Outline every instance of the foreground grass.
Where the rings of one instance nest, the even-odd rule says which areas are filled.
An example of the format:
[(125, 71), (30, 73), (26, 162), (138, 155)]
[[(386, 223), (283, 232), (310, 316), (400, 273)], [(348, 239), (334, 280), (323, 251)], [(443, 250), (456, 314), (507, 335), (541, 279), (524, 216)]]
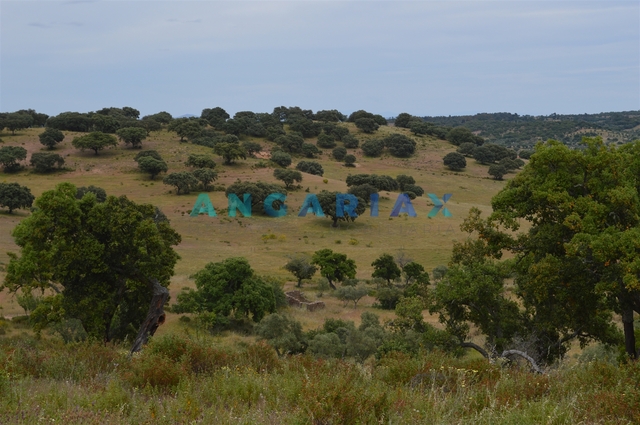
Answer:
[(278, 358), (269, 346), (262, 344), (221, 345), (211, 337), (185, 338), (167, 335), (155, 338), (143, 352), (129, 359), (125, 348), (92, 343), (65, 345), (55, 340), (38, 340), (24, 335), (19, 337), (0, 337), (0, 423), (135, 424), (181, 424), (194, 423), (243, 424), (266, 423), (281, 424), (460, 423), (497, 424), (640, 423), (640, 364), (619, 366), (601, 362), (584, 363), (559, 368), (546, 375), (536, 375), (524, 370), (502, 368), (477, 358), (456, 359), (437, 352), (426, 353), (414, 359), (398, 353), (381, 359), (369, 359), (364, 365), (340, 360), (324, 360), (306, 356)]

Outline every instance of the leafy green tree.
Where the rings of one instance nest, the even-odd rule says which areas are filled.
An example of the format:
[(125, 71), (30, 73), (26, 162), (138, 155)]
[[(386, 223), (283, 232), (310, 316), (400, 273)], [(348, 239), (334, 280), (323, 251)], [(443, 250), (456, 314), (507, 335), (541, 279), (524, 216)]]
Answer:
[(198, 180), (193, 174), (189, 172), (184, 171), (180, 172), (172, 173), (164, 177), (163, 182), (164, 184), (174, 186), (176, 187), (176, 194), (181, 194), (179, 193), (187, 194), (196, 188), (198, 184)]
[(313, 158), (320, 153), (319, 149), (315, 145), (308, 143), (303, 143), (302, 148), (301, 146), (301, 151), (304, 156), (308, 158)]
[(9, 130), (14, 134), (18, 130), (22, 130), (31, 127), (34, 121), (32, 116), (28, 114), (24, 113), (19, 113), (10, 113), (5, 115), (3, 119), (0, 120), (0, 125)]
[(271, 161), (280, 166), (284, 168), (288, 167), (291, 164), (292, 160), (291, 156), (287, 153), (282, 151), (276, 151), (271, 153)]
[(98, 113), (94, 113), (91, 117), (92, 128), (94, 131), (113, 134), (120, 128), (120, 121), (114, 116)]
[(379, 126), (376, 122), (376, 121), (370, 118), (360, 118), (355, 121), (355, 126), (363, 132), (369, 134), (373, 133), (378, 130)]
[(20, 161), (26, 159), (27, 153), (26, 149), (22, 147), (18, 146), (7, 146), (0, 148), (0, 163), (3, 167), (5, 172), (11, 172), (19, 170), (21, 167)]
[(403, 112), (398, 115), (395, 119), (394, 124), (396, 127), (405, 128), (409, 128), (409, 123), (415, 119), (416, 118), (411, 115)]
[(343, 144), (345, 148), (350, 149), (354, 149), (358, 148), (359, 144), (359, 140), (354, 136), (350, 134), (348, 134), (344, 136), (343, 135), (342, 140)]
[(234, 257), (215, 263), (211, 262), (195, 274), (195, 281), (196, 289), (186, 288), (177, 296), (177, 301), (171, 310), (177, 313), (194, 313), (209, 312), (226, 317), (233, 317), (237, 319), (249, 317), (255, 322), (259, 322), (266, 314), (275, 312), (276, 306), (273, 288), (256, 275), (246, 259), (241, 257)]
[(371, 264), (374, 268), (374, 272), (371, 274), (374, 278), (378, 277), (386, 280), (388, 285), (391, 286), (393, 280), (400, 278), (401, 274), (401, 270), (396, 263), (394, 259), (391, 255), (385, 253), (379, 257)]
[(203, 154), (190, 154), (185, 164), (187, 166), (197, 168), (208, 168), (213, 169), (216, 167), (216, 163), (214, 161), (210, 156)]
[(320, 123), (315, 123), (310, 119), (300, 116), (293, 119), (288, 120), (290, 129), (301, 134), (305, 138), (310, 138), (319, 136), (322, 130), (322, 127)]
[(273, 174), (275, 178), (284, 182), (287, 189), (290, 189), (293, 183), (300, 183), (303, 178), (301, 172), (296, 170), (286, 169), (275, 169)]
[(364, 142), (361, 147), (362, 150), (365, 155), (371, 157), (377, 157), (381, 155), (384, 149), (384, 142), (381, 140), (372, 139), (374, 140), (369, 140)]
[(48, 115), (43, 113), (39, 113), (32, 109), (28, 109), (24, 110), (25, 109), (17, 111), (16, 112), (16, 113), (21, 114), (26, 114), (31, 116), (33, 121), (32, 122), (32, 126), (44, 127), (49, 116)]
[(344, 142), (344, 138), (346, 138), (351, 135), (349, 129), (346, 127), (335, 125), (332, 124), (332, 126), (328, 132), (326, 127), (325, 126), (325, 131), (327, 134), (331, 134), (337, 140)]
[(416, 149), (416, 142), (410, 138), (402, 134), (396, 133), (391, 135), (390, 135), (383, 139), (384, 146), (388, 148), (391, 154), (397, 157), (408, 157), (414, 154)]
[(405, 277), (405, 285), (409, 285), (415, 282), (423, 284), (429, 284), (429, 276), (422, 265), (418, 263), (411, 261), (402, 267), (402, 272)]
[(317, 141), (317, 145), (319, 148), (328, 149), (334, 148), (336, 145), (336, 143), (333, 135), (330, 135), (323, 132), (318, 137)]
[(495, 160), (495, 155), (489, 147), (481, 146), (474, 149), (473, 154), (474, 159), (480, 163), (485, 165), (492, 164)]
[(380, 287), (376, 292), (376, 299), (381, 309), (394, 310), (396, 306), (402, 297), (403, 296), (403, 292), (397, 288), (393, 287)]
[(159, 122), (153, 119), (144, 119), (136, 123), (146, 131), (146, 135), (149, 136), (152, 131), (160, 131), (162, 128), (162, 124)]
[[(345, 210), (343, 211), (343, 215), (338, 215), (336, 208), (336, 196), (339, 192), (330, 192), (322, 190), (317, 196), (320, 205), (325, 215), (333, 221), (332, 227), (338, 227), (338, 221), (355, 221), (357, 217), (353, 217)], [(364, 199), (356, 197), (357, 201), (357, 205), (355, 211), (358, 216), (363, 214), (365, 212), (366, 202)], [(349, 201), (345, 200), (345, 205), (349, 205)]]
[(239, 159), (247, 159), (247, 153), (245, 149), (237, 144), (231, 143), (226, 143), (222, 142), (215, 145), (214, 149), (214, 153), (221, 156), (224, 160), (224, 164), (231, 164)]
[(485, 141), (480, 137), (475, 135), (468, 129), (464, 127), (456, 127), (451, 129), (446, 136), (447, 141), (459, 147), (463, 143), (473, 143), (478, 146), (482, 145)]
[(346, 167), (354, 167), (357, 159), (355, 156), (356, 155), (349, 154), (344, 156), (344, 162)]
[[(93, 195), (76, 199), (77, 188), (68, 183), (62, 183), (53, 190), (45, 192), (36, 200), (34, 212), (19, 223), (12, 234), (21, 252), (20, 256), (11, 254), (4, 285), (9, 291), (32, 290), (51, 291), (32, 314), (32, 322), (38, 331), (48, 324), (68, 319), (79, 319), (89, 335), (107, 341), (129, 337), (136, 338), (131, 351), (137, 351), (164, 320), (163, 306), (169, 295), (167, 288), (178, 256), (172, 247), (180, 242), (180, 236), (171, 228), (166, 220), (156, 220), (156, 209), (151, 205), (139, 205), (123, 197), (118, 198), (111, 196), (100, 204)], [(137, 338), (134, 330), (139, 327)]]
[(162, 158), (160, 154), (155, 150), (144, 150), (139, 152), (138, 152), (134, 158), (134, 161), (138, 162), (141, 158), (146, 157), (151, 157), (158, 160), (162, 160)]
[(31, 193), (30, 189), (25, 186), (22, 186), (17, 183), (0, 183), (0, 207), (4, 207), (8, 208), (10, 215), (14, 209), (21, 209), (30, 208), (35, 198)]
[(217, 129), (221, 129), (226, 120), (230, 118), (230, 116), (223, 108), (219, 107), (213, 108), (207, 108), (202, 111), (200, 118), (205, 120), (213, 127)]
[(144, 128), (136, 127), (127, 127), (125, 128), (121, 128), (116, 131), (117, 136), (126, 144), (130, 144), (132, 148), (140, 148), (143, 140), (147, 138), (147, 132)]
[(217, 173), (209, 168), (197, 168), (192, 173), (197, 180), (201, 183), (203, 190), (207, 191), (209, 188), (210, 183), (211, 183), (217, 179)]
[(106, 201), (107, 197), (106, 191), (102, 188), (94, 186), (95, 185), (91, 185), (87, 187), (77, 187), (76, 198), (79, 200), (83, 198), (86, 193), (92, 193), (96, 197), (96, 201), (100, 203)]
[(98, 131), (87, 134), (88, 135), (77, 137), (73, 139), (72, 144), (74, 147), (79, 149), (83, 151), (86, 149), (94, 150), (95, 154), (98, 155), (100, 150), (102, 150), (110, 146), (117, 146), (117, 139), (112, 135), (108, 134)]
[(290, 257), (289, 261), (285, 264), (284, 269), (288, 271), (294, 275), (298, 281), (296, 287), (302, 287), (302, 281), (305, 279), (311, 279), (316, 272), (317, 271), (317, 267), (310, 263), (309, 258), (302, 256), (294, 256)]
[(378, 114), (374, 114), (363, 110), (358, 110), (349, 115), (348, 120), (349, 122), (353, 122), (355, 123), (358, 119), (363, 118), (373, 119), (372, 120), (379, 125), (384, 126), (388, 124), (385, 118)]
[(154, 180), (157, 175), (163, 172), (168, 172), (168, 166), (164, 160), (159, 160), (154, 158), (150, 156), (144, 156), (138, 160), (138, 167), (142, 172), (150, 174), (151, 181)]
[[(271, 193), (284, 193), (284, 189), (282, 186), (274, 184), (269, 184), (261, 181), (255, 182), (241, 181), (239, 180), (227, 187), (225, 193), (227, 197), (232, 193), (236, 195), (239, 199), (243, 199), (243, 195), (246, 193), (251, 195), (251, 199), (252, 211), (262, 211), (262, 207), (265, 200)], [(278, 202), (274, 203), (274, 207), (278, 207)]]
[(346, 157), (347, 153), (347, 151), (345, 147), (337, 147), (332, 151), (332, 155), (336, 160), (341, 161)]
[(365, 296), (368, 295), (369, 291), (366, 287), (362, 286), (342, 286), (336, 290), (335, 296), (340, 300), (345, 301), (345, 306), (350, 302), (354, 302), (354, 308), (356, 308), (359, 301), (361, 299)]
[(258, 153), (262, 151), (262, 146), (260, 143), (251, 141), (243, 141), (241, 145), (247, 152), (247, 154), (253, 157), (254, 157), (256, 153)]
[(379, 192), (377, 188), (367, 183), (360, 185), (352, 186), (348, 189), (348, 193), (355, 195), (356, 197), (364, 200), (368, 205), (370, 198), (371, 194), (377, 193)]
[(529, 160), (531, 157), (535, 152), (534, 150), (524, 149), (523, 149), (518, 152), (519, 159), (520, 158)]
[(43, 133), (39, 134), (39, 139), (42, 144), (50, 149), (52, 149), (59, 143), (63, 141), (65, 137), (63, 133), (59, 130), (54, 128), (46, 128)]
[(302, 172), (315, 175), (322, 176), (324, 172), (322, 166), (318, 162), (312, 161), (301, 161), (296, 165), (296, 169)]
[(461, 154), (456, 152), (450, 152), (443, 158), (443, 162), (445, 166), (452, 170), (456, 171), (460, 171), (466, 167), (466, 161), (465, 157)]
[(158, 122), (162, 124), (169, 124), (173, 119), (172, 115), (165, 111), (163, 111), (158, 113), (146, 116), (143, 117), (142, 120), (153, 120)]
[(367, 174), (358, 174), (354, 175), (349, 175), (346, 179), (346, 183), (348, 187), (355, 186), (365, 184), (369, 184), (375, 187), (379, 190), (390, 191), (395, 191), (399, 189), (399, 183), (395, 179), (390, 176), (385, 175)]
[(30, 159), (30, 164), (34, 167), (36, 172), (43, 173), (52, 171), (57, 168), (61, 168), (64, 164), (64, 159), (60, 155), (53, 153), (44, 153), (36, 152), (38, 153), (33, 153)]
[(315, 113), (315, 119), (319, 121), (330, 122), (337, 122), (346, 121), (347, 117), (339, 111), (335, 110), (322, 110)]
[(464, 142), (458, 147), (457, 151), (458, 153), (467, 157), (472, 157), (473, 153), (477, 146), (473, 143), (468, 142)]
[(92, 119), (86, 114), (75, 112), (65, 112), (55, 116), (49, 117), (46, 122), (46, 128), (53, 128), (66, 131), (89, 132), (93, 127)]
[(445, 277), (448, 270), (447, 266), (443, 265), (438, 265), (432, 270), (432, 274), (435, 281), (439, 281)]
[(502, 165), (496, 164), (491, 164), (488, 170), (488, 174), (492, 176), (495, 180), (502, 180), (504, 175), (507, 173), (507, 169)]
[(304, 353), (308, 345), (303, 331), (301, 323), (287, 316), (276, 313), (272, 313), (261, 320), (255, 330), (258, 337), (267, 341), (275, 350), (278, 356), (282, 356), (286, 354)]
[(305, 145), (304, 138), (298, 133), (292, 133), (279, 136), (275, 139), (275, 143), (282, 148), (285, 152), (294, 153), (298, 153), (302, 151), (303, 145)]
[(312, 264), (317, 265), (319, 268), (321, 275), (327, 279), (329, 284), (332, 289), (336, 289), (334, 282), (340, 282), (347, 278), (355, 278), (356, 272), (356, 265), (354, 260), (350, 259), (344, 254), (336, 253), (329, 249), (323, 249), (315, 252), (312, 258)]
[(398, 182), (399, 188), (401, 192), (405, 191), (405, 186), (411, 184), (413, 184), (412, 185), (416, 183), (414, 178), (411, 176), (401, 174), (396, 177), (396, 181)]

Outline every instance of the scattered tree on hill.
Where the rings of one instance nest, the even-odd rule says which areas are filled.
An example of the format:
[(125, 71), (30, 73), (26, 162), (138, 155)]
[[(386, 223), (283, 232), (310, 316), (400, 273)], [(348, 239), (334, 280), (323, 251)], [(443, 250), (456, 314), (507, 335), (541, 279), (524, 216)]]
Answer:
[(377, 188), (367, 183), (364, 184), (352, 186), (348, 189), (348, 193), (355, 195), (356, 197), (364, 200), (367, 205), (370, 199), (370, 195), (378, 192)]
[(162, 128), (162, 124), (159, 122), (153, 119), (143, 119), (136, 123), (142, 128), (145, 129), (147, 137), (148, 136), (149, 136), (152, 131), (160, 131)]
[(142, 172), (150, 174), (151, 180), (154, 180), (156, 176), (162, 172), (168, 172), (168, 166), (164, 160), (159, 160), (151, 156), (142, 156), (138, 161), (138, 167)]
[(502, 165), (497, 164), (493, 164), (489, 166), (488, 173), (490, 175), (496, 180), (502, 180), (504, 175), (507, 173), (507, 169)]
[(473, 153), (477, 146), (473, 143), (467, 142), (463, 142), (465, 143), (460, 144), (457, 150), (458, 153), (465, 156), (469, 157), (473, 156)]
[(319, 149), (315, 145), (308, 143), (303, 143), (302, 148), (301, 146), (301, 151), (304, 156), (308, 158), (313, 158), (320, 153)]
[(9, 113), (0, 118), (0, 131), (2, 128), (6, 128), (14, 134), (18, 130), (22, 130), (28, 128), (32, 126), (34, 121), (32, 115), (25, 113), (14, 112), (16, 113)]
[(450, 152), (443, 158), (443, 162), (445, 166), (452, 170), (456, 171), (460, 171), (466, 167), (466, 160), (462, 154), (455, 152)]
[[(35, 201), (36, 208), (30, 216), (20, 222), (12, 234), (21, 250), (21, 257), (12, 253), (3, 287), (14, 293), (19, 290), (41, 290), (49, 293), (31, 315), (31, 322), (38, 332), (48, 324), (70, 319), (79, 320), (89, 336), (107, 341), (114, 339), (135, 338), (132, 351), (138, 351), (164, 320), (163, 306), (169, 295), (167, 288), (178, 256), (172, 247), (180, 242), (180, 236), (171, 228), (166, 220), (156, 220), (156, 209), (151, 205), (138, 205), (124, 197), (109, 197), (101, 204), (91, 195), (76, 200), (76, 188), (68, 183), (62, 183), (54, 190), (46, 192)], [(137, 338), (134, 330), (139, 327)]]
[(291, 164), (292, 160), (291, 156), (287, 153), (282, 151), (276, 151), (271, 153), (271, 161), (280, 166), (284, 168), (288, 167)]
[(289, 261), (285, 264), (284, 268), (295, 276), (297, 280), (297, 287), (302, 287), (302, 281), (305, 279), (311, 279), (317, 270), (316, 266), (312, 264), (308, 258), (304, 256), (294, 256), (289, 258)]
[(8, 208), (10, 215), (14, 209), (21, 209), (30, 208), (35, 198), (31, 193), (30, 189), (25, 186), (22, 186), (17, 183), (0, 183), (0, 207), (4, 207)]
[(523, 159), (530, 159), (531, 155), (532, 155), (536, 152), (533, 150), (523, 149), (518, 152), (518, 156)]
[(475, 160), (482, 164), (492, 164), (495, 160), (495, 155), (489, 147), (481, 146), (476, 148), (473, 152), (473, 156)]
[(459, 147), (463, 143), (473, 143), (478, 146), (480, 146), (484, 143), (484, 139), (482, 137), (474, 135), (470, 130), (464, 127), (456, 127), (451, 129), (446, 136), (446, 139), (451, 143)]
[(372, 277), (378, 277), (386, 280), (388, 285), (391, 286), (394, 279), (400, 278), (401, 274), (401, 270), (396, 263), (394, 259), (391, 255), (385, 253), (379, 257), (371, 264), (374, 268), (374, 272), (372, 273)]
[(61, 168), (64, 164), (64, 159), (60, 155), (53, 153), (45, 153), (39, 152), (37, 153), (33, 153), (30, 159), (30, 164), (34, 167), (36, 172), (44, 173), (52, 171), (57, 168)]
[(410, 114), (402, 112), (395, 119), (394, 124), (396, 127), (405, 128), (409, 128), (409, 123), (415, 119), (417, 119)]
[(173, 119), (172, 115), (165, 111), (163, 111), (158, 113), (146, 116), (143, 117), (142, 120), (153, 120), (162, 124), (169, 124)]
[(5, 172), (11, 172), (19, 170), (21, 167), (19, 161), (25, 160), (27, 155), (27, 151), (23, 147), (17, 146), (7, 146), (0, 148), (0, 163), (3, 167)]
[(383, 139), (384, 146), (388, 148), (391, 154), (397, 157), (408, 157), (414, 154), (416, 149), (416, 142), (410, 138), (402, 134), (396, 133), (391, 135), (390, 135)]
[(312, 161), (301, 161), (296, 165), (296, 169), (302, 172), (315, 175), (322, 176), (324, 172), (323, 168), (319, 163)]
[(329, 284), (332, 289), (336, 289), (334, 282), (341, 282), (348, 278), (355, 279), (356, 271), (356, 265), (354, 260), (350, 259), (344, 254), (336, 253), (329, 249), (322, 249), (314, 253), (312, 259), (312, 264), (317, 265), (319, 268), (321, 275), (327, 279)]
[(287, 189), (290, 189), (294, 183), (300, 183), (303, 178), (301, 172), (296, 170), (286, 169), (275, 169), (273, 174), (275, 178), (284, 182)]
[(94, 194), (97, 202), (101, 203), (106, 201), (107, 197), (106, 191), (102, 188), (94, 186), (95, 185), (91, 185), (87, 187), (78, 187), (76, 193), (76, 199), (81, 200), (85, 194), (90, 193)]
[[(322, 190), (317, 196), (320, 205), (325, 215), (333, 221), (332, 227), (338, 227), (338, 221), (355, 221), (357, 217), (351, 216), (346, 210), (346, 208), (343, 209), (343, 214), (339, 216), (336, 206), (336, 196), (339, 192), (331, 192)], [(366, 202), (363, 198), (357, 198), (357, 204), (354, 212), (359, 216), (365, 212)], [(350, 204), (349, 200), (345, 200), (345, 206)]]
[(362, 150), (365, 155), (371, 157), (379, 157), (384, 149), (384, 142), (381, 140), (372, 139), (374, 140), (369, 140), (364, 142), (361, 147)]
[(96, 131), (83, 136), (77, 137), (73, 139), (72, 144), (74, 147), (79, 149), (83, 151), (86, 149), (94, 150), (95, 154), (98, 155), (100, 150), (102, 150), (110, 146), (117, 146), (117, 139), (112, 135), (103, 133), (103, 132)]
[[(227, 197), (233, 193), (241, 200), (243, 199), (243, 195), (246, 193), (251, 195), (251, 199), (252, 211), (262, 211), (262, 207), (265, 200), (271, 193), (284, 193), (285, 191), (282, 186), (275, 184), (271, 184), (260, 181), (256, 182), (242, 181), (239, 180), (227, 187), (225, 193)], [(274, 202), (274, 208), (279, 209), (278, 202)]]
[(345, 306), (350, 302), (354, 302), (354, 308), (356, 308), (358, 301), (368, 294), (369, 292), (368, 288), (361, 286), (342, 286), (336, 290), (335, 295), (339, 300), (345, 301)]
[(211, 262), (195, 274), (195, 281), (196, 289), (186, 288), (177, 296), (177, 302), (172, 307), (172, 311), (179, 313), (214, 313), (218, 322), (235, 318), (250, 318), (255, 322), (259, 322), (266, 314), (275, 312), (276, 305), (274, 289), (261, 278), (257, 276), (245, 258), (237, 257), (215, 263)]
[(86, 114), (75, 112), (65, 112), (47, 119), (46, 126), (48, 128), (53, 128), (66, 131), (89, 132), (93, 127), (93, 120)]
[(294, 320), (287, 316), (276, 313), (272, 313), (262, 319), (255, 329), (257, 335), (262, 339), (266, 340), (275, 350), (278, 356), (289, 354), (303, 353), (307, 347), (307, 342), (300, 322)]
[(405, 186), (405, 192), (411, 192), (415, 194), (417, 196), (422, 196), (424, 193), (424, 189), (420, 186), (418, 185), (408, 184), (406, 185)]
[(399, 189), (399, 184), (393, 177), (385, 175), (367, 174), (356, 174), (347, 176), (346, 183), (348, 187), (360, 185), (365, 184), (369, 184), (375, 187), (379, 190), (390, 191), (395, 191)]
[(337, 147), (332, 151), (332, 155), (336, 160), (341, 161), (344, 159), (347, 154), (347, 151), (345, 147), (339, 146), (341, 147)]
[(189, 172), (184, 171), (180, 172), (172, 173), (164, 177), (163, 183), (167, 185), (175, 186), (177, 191), (175, 193), (179, 195), (182, 191), (183, 194), (187, 194), (197, 187), (198, 181), (194, 175)]
[(405, 277), (405, 285), (409, 285), (415, 282), (422, 284), (429, 284), (429, 276), (422, 265), (418, 263), (412, 261), (402, 266), (402, 272)]
[(207, 108), (202, 111), (200, 118), (205, 120), (213, 127), (220, 130), (225, 122), (230, 116), (223, 108), (219, 107), (213, 108)]
[(214, 161), (210, 156), (203, 154), (190, 154), (185, 164), (187, 166), (197, 168), (208, 168), (213, 169), (216, 167), (216, 163)]
[(356, 155), (349, 154), (344, 157), (344, 165), (348, 167), (354, 167), (357, 159), (355, 156)]
[(322, 110), (315, 113), (315, 119), (319, 121), (330, 122), (337, 122), (346, 121), (347, 117), (339, 111), (335, 110)]
[(358, 148), (359, 144), (359, 140), (354, 136), (350, 134), (348, 134), (344, 136), (343, 135), (342, 140), (343, 144), (345, 148), (350, 149), (354, 149)]
[(52, 149), (59, 143), (63, 141), (65, 137), (63, 133), (59, 130), (54, 128), (46, 128), (43, 133), (39, 134), (39, 139), (42, 144), (50, 149)]
[(140, 148), (143, 140), (147, 137), (147, 132), (144, 128), (136, 127), (127, 127), (125, 128), (121, 128), (116, 131), (117, 136), (126, 144), (130, 144), (132, 148)]
[(369, 133), (369, 134), (373, 133), (378, 130), (379, 126), (373, 119), (369, 118), (360, 118), (355, 121), (355, 123), (356, 127), (365, 133)]
[(402, 192), (405, 190), (405, 186), (409, 184), (416, 184), (415, 179), (411, 176), (401, 174), (396, 177), (396, 180), (398, 183), (400, 191)]
[(325, 133), (323, 131), (318, 137), (317, 141), (317, 145), (319, 148), (328, 149), (334, 148), (337, 145), (333, 136)]
[(256, 153), (258, 153), (262, 151), (262, 146), (260, 143), (251, 141), (243, 141), (241, 145), (246, 151), (249, 156), (254, 157)]
[(387, 122), (385, 118), (378, 114), (373, 114), (369, 112), (363, 110), (359, 110), (354, 112), (348, 117), (348, 121), (356, 123), (357, 119), (363, 118), (367, 118), (371, 119), (380, 126), (386, 126)]
[(217, 173), (209, 168), (197, 168), (192, 173), (197, 180), (201, 183), (202, 189), (206, 191), (209, 190), (209, 184), (217, 179)]
[(150, 157), (154, 158), (158, 160), (162, 160), (162, 158), (160, 154), (155, 150), (145, 150), (138, 152), (134, 158), (134, 161), (138, 162), (141, 158), (146, 157)]
[(304, 138), (298, 133), (292, 133), (288, 134), (279, 136), (275, 139), (275, 143), (279, 146), (285, 151), (291, 153), (298, 153), (302, 151), (303, 145), (305, 145)]
[(247, 159), (247, 153), (245, 149), (237, 144), (233, 143), (226, 143), (222, 142), (215, 145), (214, 149), (214, 153), (221, 156), (224, 160), (224, 164), (231, 164), (238, 159)]

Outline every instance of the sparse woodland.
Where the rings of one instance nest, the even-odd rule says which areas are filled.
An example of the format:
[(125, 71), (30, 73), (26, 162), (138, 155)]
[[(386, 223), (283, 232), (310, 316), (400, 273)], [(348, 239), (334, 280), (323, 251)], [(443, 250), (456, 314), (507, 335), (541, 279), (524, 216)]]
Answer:
[[(298, 423), (319, 424), (408, 423), (640, 423), (639, 356), (640, 272), (640, 141), (613, 138), (614, 131), (629, 137), (637, 112), (591, 116), (523, 117), (495, 114), (485, 117), (417, 117), (404, 113), (390, 120), (362, 109), (347, 115), (335, 110), (315, 111), (281, 106), (264, 113), (241, 111), (232, 116), (220, 107), (204, 109), (199, 117), (174, 118), (166, 112), (145, 116), (132, 107), (106, 108), (93, 112), (67, 112), (51, 117), (29, 109), (0, 115), (0, 246), (2, 273), (0, 296), (0, 423)], [(561, 142), (546, 138), (562, 125)], [(586, 127), (603, 131), (583, 133)]]

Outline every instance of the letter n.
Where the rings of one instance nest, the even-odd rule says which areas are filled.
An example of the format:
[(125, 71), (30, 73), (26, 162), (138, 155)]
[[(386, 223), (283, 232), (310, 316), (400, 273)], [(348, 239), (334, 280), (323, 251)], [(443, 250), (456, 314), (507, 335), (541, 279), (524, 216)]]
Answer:
[(228, 214), (231, 218), (236, 216), (236, 209), (240, 210), (244, 217), (251, 217), (251, 195), (246, 193), (243, 196), (243, 201), (242, 203), (235, 193), (230, 193), (228, 197)]

